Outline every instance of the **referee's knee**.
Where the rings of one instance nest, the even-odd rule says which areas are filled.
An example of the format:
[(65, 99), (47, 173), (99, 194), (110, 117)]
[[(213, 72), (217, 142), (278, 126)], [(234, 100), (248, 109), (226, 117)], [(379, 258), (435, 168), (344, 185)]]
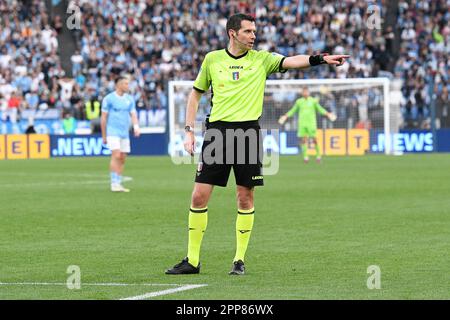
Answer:
[(254, 206), (253, 199), (241, 200), (240, 198), (238, 201), (238, 209), (244, 210), (248, 210), (254, 208)]
[(194, 208), (202, 208), (207, 207), (208, 198), (208, 194), (205, 193), (200, 191), (194, 190), (192, 194), (191, 205)]
[(253, 190), (249, 189), (239, 188), (237, 194), (237, 201), (238, 209), (246, 210), (251, 209), (255, 206), (254, 205)]

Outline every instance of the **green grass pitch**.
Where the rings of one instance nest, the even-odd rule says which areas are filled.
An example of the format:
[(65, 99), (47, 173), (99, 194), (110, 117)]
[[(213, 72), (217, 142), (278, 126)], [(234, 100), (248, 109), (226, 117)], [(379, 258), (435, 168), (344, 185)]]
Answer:
[[(189, 276), (166, 276), (163, 271), (185, 257), (187, 246), (187, 216), (196, 166), (173, 165), (169, 157), (130, 157), (124, 173), (134, 179), (124, 184), (133, 191), (128, 194), (114, 194), (109, 191), (108, 158), (84, 158), (13, 161), (0, 161), (0, 299), (119, 299), (176, 288), (186, 284), (208, 284), (204, 287), (168, 294), (157, 295), (152, 299), (450, 299), (450, 156), (446, 154), (425, 155), (344, 157), (326, 157), (322, 164), (303, 164), (300, 157), (281, 157), (279, 174), (265, 177), (265, 187), (256, 189), (256, 208), (255, 225), (246, 258), (247, 275), (240, 277), (228, 276), (235, 248), (235, 230), (236, 208), (234, 178), (231, 174), (228, 188), (216, 188), (209, 206), (209, 224), (203, 241), (201, 274)], [(70, 290), (64, 285), (69, 275), (65, 272), (70, 264), (81, 268), (81, 290)], [(369, 265), (378, 265), (381, 271), (381, 289), (368, 290), (367, 284)], [(127, 286), (90, 285), (109, 283), (135, 284)]]

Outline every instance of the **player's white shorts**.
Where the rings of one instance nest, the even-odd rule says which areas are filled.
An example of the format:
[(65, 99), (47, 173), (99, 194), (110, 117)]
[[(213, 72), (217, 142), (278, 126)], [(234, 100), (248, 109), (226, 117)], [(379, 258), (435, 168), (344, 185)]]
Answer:
[(130, 139), (126, 139), (115, 136), (107, 136), (107, 144), (108, 146), (111, 151), (115, 150), (119, 150), (124, 153), (130, 153), (131, 148), (130, 147)]

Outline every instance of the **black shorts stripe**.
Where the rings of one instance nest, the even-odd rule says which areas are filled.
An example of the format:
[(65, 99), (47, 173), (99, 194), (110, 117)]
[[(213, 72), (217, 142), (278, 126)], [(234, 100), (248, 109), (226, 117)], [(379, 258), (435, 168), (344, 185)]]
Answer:
[(194, 209), (190, 208), (190, 212), (195, 213), (205, 213), (209, 210), (207, 208), (203, 209)]

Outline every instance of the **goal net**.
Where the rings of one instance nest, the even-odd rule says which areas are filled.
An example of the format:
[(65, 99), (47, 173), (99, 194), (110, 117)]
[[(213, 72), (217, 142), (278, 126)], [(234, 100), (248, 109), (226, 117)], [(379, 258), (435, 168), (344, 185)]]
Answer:
[[(260, 121), (261, 129), (278, 131), (279, 136), (276, 140), (278, 144), (277, 151), (281, 154), (296, 154), (301, 152), (298, 144), (297, 131), (299, 120), (297, 116), (290, 117), (283, 125), (278, 124), (278, 119), (289, 110), (302, 95), (303, 88), (308, 87), (310, 96), (317, 98), (320, 105), (338, 117), (333, 123), (325, 116), (317, 114), (317, 141), (324, 155), (363, 155), (369, 153), (393, 154), (392, 139), (386, 139), (399, 131), (400, 120), (399, 106), (390, 105), (390, 80), (386, 78), (353, 78), (353, 79), (269, 80), (266, 83), (263, 112)], [(193, 85), (193, 81), (169, 81), (169, 112), (170, 134), (169, 153), (173, 155), (182, 153), (187, 99)], [(203, 123), (210, 110), (210, 104), (211, 92), (207, 92), (202, 96), (198, 110), (195, 127), (197, 139), (196, 149), (201, 150)], [(313, 146), (308, 152), (313, 153)]]

